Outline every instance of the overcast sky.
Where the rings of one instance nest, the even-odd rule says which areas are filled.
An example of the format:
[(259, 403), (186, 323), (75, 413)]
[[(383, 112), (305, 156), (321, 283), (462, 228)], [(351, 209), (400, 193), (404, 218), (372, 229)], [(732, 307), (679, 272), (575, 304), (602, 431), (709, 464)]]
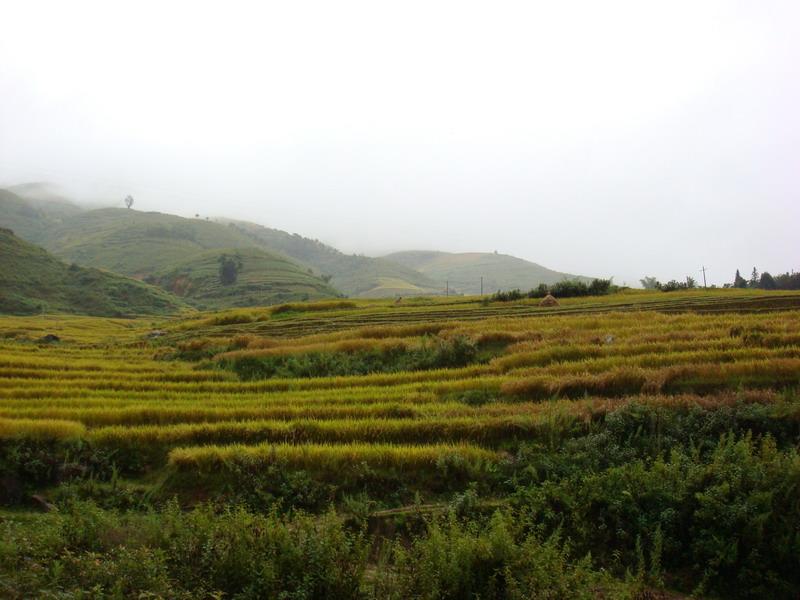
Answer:
[(0, 0), (0, 184), (49, 180), (82, 197), (120, 205), (129, 192), (140, 210), (243, 218), (326, 241), (343, 250), (373, 255), (404, 249), (505, 252), (561, 270), (633, 283), (647, 273), (666, 280), (709, 269), (709, 282), (730, 281), (737, 266), (746, 274), (755, 266), (776, 273), (800, 266), (800, 2), (791, 0), (518, 2), (413, 1), (317, 2), (49, 2)]

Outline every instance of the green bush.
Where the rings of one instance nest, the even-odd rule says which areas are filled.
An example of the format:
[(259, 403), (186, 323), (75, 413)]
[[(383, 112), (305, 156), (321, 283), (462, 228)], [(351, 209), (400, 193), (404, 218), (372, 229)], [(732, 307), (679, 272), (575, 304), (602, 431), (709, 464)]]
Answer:
[(362, 536), (345, 531), (339, 519), (329, 513), (321, 517), (257, 515), (235, 507), (218, 513), (205, 506), (185, 513), (176, 504), (159, 513), (121, 515), (101, 510), (89, 503), (75, 503), (53, 518), (38, 522), (35, 527), (10, 521), (0, 523), (0, 595), (10, 598), (46, 597), (71, 598), (199, 598), (226, 597), (243, 599), (278, 598), (294, 599), (359, 598), (366, 556), (366, 546)]
[(447, 599), (480, 598), (486, 600), (505, 598), (514, 599), (542, 598), (565, 599), (596, 598), (594, 589), (604, 578), (592, 571), (589, 559), (572, 562), (567, 546), (555, 535), (543, 541), (533, 534), (522, 535), (509, 516), (496, 512), (488, 523), (459, 521), (452, 513), (447, 518), (430, 520), (426, 533), (415, 538), (410, 545), (394, 544), (380, 574), (374, 596), (381, 598), (414, 599)]
[(698, 448), (674, 449), (667, 459), (638, 459), (599, 471), (574, 472), (563, 478), (550, 478), (517, 494), (517, 503), (531, 521), (543, 524), (552, 531), (561, 530), (584, 552), (591, 552), (613, 568), (615, 559), (626, 565), (637, 564), (642, 545), (654, 547), (658, 531), (659, 564), (675, 572), (691, 573), (689, 584), (705, 592), (722, 593), (725, 597), (792, 598), (800, 586), (800, 505), (796, 499), (800, 483), (800, 458), (794, 449), (779, 451), (770, 435), (757, 442), (748, 434), (738, 439), (731, 434), (722, 436), (713, 451), (704, 454)]
[(81, 440), (62, 441), (58, 440), (10, 439), (12, 440), (0, 440), (0, 505), (14, 505), (27, 502), (30, 495), (40, 488), (79, 479), (91, 478), (105, 480), (111, 477), (113, 470), (113, 453), (94, 448)]
[(254, 357), (246, 356), (221, 360), (221, 366), (232, 370), (243, 380), (282, 378), (343, 376), (462, 367), (477, 362), (478, 348), (469, 338), (457, 337), (452, 339), (426, 338), (418, 348), (395, 347), (347, 352), (318, 352), (299, 354)]

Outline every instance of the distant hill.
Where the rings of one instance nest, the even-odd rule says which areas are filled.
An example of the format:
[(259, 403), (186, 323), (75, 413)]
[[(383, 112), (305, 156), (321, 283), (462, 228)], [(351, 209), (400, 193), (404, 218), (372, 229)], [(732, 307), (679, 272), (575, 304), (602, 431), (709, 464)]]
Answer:
[[(22, 238), (42, 246), (60, 258), (85, 266), (97, 267), (139, 279), (151, 278), (169, 290), (181, 271), (193, 265), (207, 273), (221, 251), (257, 249), (269, 254), (268, 262), (281, 257), (296, 264), (300, 272), (318, 279), (305, 281), (297, 289), (297, 298), (343, 293), (348, 296), (370, 298), (443, 294), (447, 280), (452, 291), (471, 294), (480, 292), (480, 277), (484, 276), (484, 292), (515, 288), (525, 289), (575, 276), (550, 270), (540, 265), (508, 255), (483, 253), (401, 252), (380, 258), (346, 254), (317, 240), (248, 222), (223, 219), (212, 221), (120, 208), (84, 209), (66, 199), (48, 184), (29, 184), (12, 188), (18, 193), (0, 189), (0, 227), (10, 227)], [(197, 283), (193, 293), (204, 295), (209, 306), (224, 307), (222, 303), (246, 302), (259, 297), (281, 299), (290, 292), (281, 282), (257, 275), (262, 283), (254, 294), (247, 294), (248, 301), (234, 294), (199, 291), (207, 285)], [(259, 268), (251, 267), (256, 255), (249, 253), (247, 270), (255, 275)], [(206, 302), (189, 294), (186, 301), (198, 305)], [(276, 285), (274, 293), (269, 293), (270, 280)], [(210, 261), (202, 267), (194, 261)]]
[(161, 315), (176, 312), (187, 307), (183, 302), (168, 293), (153, 286), (115, 274), (94, 269), (68, 265), (52, 256), (43, 249), (18, 238), (11, 230), (0, 228), (0, 313), (17, 314), (30, 314), (60, 312), (101, 316)]
[(34, 207), (50, 218), (55, 220), (76, 214), (84, 210), (67, 197), (56, 185), (44, 182), (36, 182), (17, 185), (9, 187), (8, 191), (25, 200)]
[[(193, 306), (203, 309), (215, 309), (229, 307), (266, 305), (301, 300), (313, 300), (339, 296), (338, 292), (322, 280), (296, 264), (279, 255), (271, 254), (257, 248), (216, 249), (203, 252), (165, 272), (149, 277), (148, 280), (177, 295)], [(236, 273), (226, 282), (221, 273), (221, 261), (227, 261), (230, 266), (229, 273)]]
[(432, 251), (408, 251), (390, 254), (384, 258), (419, 271), (436, 282), (442, 288), (449, 282), (450, 289), (465, 294), (480, 294), (480, 281), (482, 276), (484, 293), (493, 293), (498, 290), (518, 289), (527, 290), (535, 287), (542, 283), (553, 283), (566, 279), (576, 279), (589, 282), (590, 278), (555, 271), (534, 263), (510, 255), (490, 253), (452, 253)]
[(66, 218), (73, 216), (81, 212), (79, 207), (61, 198), (41, 199), (43, 194), (41, 189), (28, 186), (14, 186), (23, 188), (23, 192), (37, 191), (36, 197), (27, 198), (10, 190), (0, 189), (0, 226), (8, 228), (24, 239), (36, 243), (40, 243), (47, 238), (49, 232)]
[(444, 288), (417, 270), (387, 259), (345, 254), (334, 248), (316, 240), (247, 222), (220, 219), (220, 222), (227, 223), (247, 235), (260, 246), (277, 251), (310, 267), (317, 273), (331, 277), (331, 285), (350, 296), (359, 297), (391, 297), (397, 295), (420, 295), (441, 293)]

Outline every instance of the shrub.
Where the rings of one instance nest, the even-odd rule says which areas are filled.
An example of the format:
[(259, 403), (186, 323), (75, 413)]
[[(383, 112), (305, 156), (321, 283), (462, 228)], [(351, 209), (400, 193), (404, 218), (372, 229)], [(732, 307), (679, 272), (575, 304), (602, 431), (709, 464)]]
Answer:
[(318, 598), (359, 598), (367, 548), (361, 535), (348, 533), (332, 513), (321, 517), (258, 515), (236, 507), (216, 512), (204, 506), (186, 513), (174, 504), (161, 513), (119, 515), (101, 510), (89, 503), (75, 503), (51, 521), (40, 523), (35, 528), (3, 523), (0, 547), (0, 589), (6, 597), (164, 597), (185, 599), (214, 597), (311, 599)]
[(588, 560), (572, 562), (568, 549), (556, 535), (542, 542), (534, 535), (520, 535), (509, 517), (497, 511), (486, 524), (476, 521), (461, 523), (453, 514), (441, 519), (431, 519), (423, 535), (416, 537), (408, 547), (398, 542), (392, 546), (388, 561), (379, 577), (375, 596), (383, 598), (446, 599), (479, 598), (490, 600), (503, 598), (522, 599), (543, 597), (555, 599), (587, 599), (596, 597), (593, 589), (603, 578), (593, 571)]
[(478, 350), (475, 344), (467, 337), (460, 336), (450, 339), (424, 337), (420, 346), (408, 347), (404, 344), (385, 344), (373, 348), (359, 340), (354, 345), (357, 349), (351, 352), (343, 351), (321, 351), (297, 354), (234, 353), (220, 356), (220, 365), (235, 372), (243, 380), (278, 378), (347, 376), (462, 367), (477, 361)]
[[(520, 503), (534, 521), (545, 523), (553, 530), (561, 530), (585, 552), (589, 551), (607, 561), (616, 554), (623, 564), (637, 564), (642, 545), (659, 548), (657, 562), (670, 570), (691, 573), (691, 584), (704, 593), (714, 592), (726, 597), (763, 597), (790, 598), (800, 583), (797, 549), (800, 542), (800, 508), (796, 501), (796, 491), (800, 485), (800, 458), (795, 450), (779, 451), (770, 436), (757, 443), (749, 434), (739, 439), (732, 435), (724, 435), (711, 453), (702, 454), (695, 450), (674, 448), (667, 459), (631, 460), (604, 470), (579, 469), (561, 479), (551, 479), (528, 489)], [(609, 452), (606, 445), (596, 451)]]

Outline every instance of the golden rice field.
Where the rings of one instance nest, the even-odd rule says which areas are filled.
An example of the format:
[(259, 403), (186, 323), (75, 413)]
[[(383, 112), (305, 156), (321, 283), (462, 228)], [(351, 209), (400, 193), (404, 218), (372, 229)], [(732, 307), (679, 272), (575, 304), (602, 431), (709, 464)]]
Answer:
[[(272, 463), (329, 477), (358, 466), (420, 473), (448, 462), (470, 473), (506, 460), (517, 443), (561, 435), (575, 428), (589, 428), (609, 413), (632, 402), (680, 408), (697, 404), (710, 407), (746, 402), (774, 406), (783, 418), (800, 419), (795, 409), (785, 406), (786, 391), (800, 384), (800, 293), (723, 290), (669, 294), (632, 292), (597, 298), (567, 300), (548, 310), (531, 301), (489, 303), (467, 298), (432, 301), (350, 301), (224, 312), (163, 322), (58, 316), (0, 318), (0, 439), (80, 440), (113, 453), (124, 471), (135, 477), (161, 471), (187, 473), (212, 470), (222, 465)], [(243, 377), (235, 366), (269, 360), (281, 365), (311, 357), (356, 357), (368, 355), (385, 362), (379, 372), (325, 375), (326, 370), (304, 376)], [(466, 341), (471, 355), (458, 366), (395, 370), (392, 357), (414, 356), (455, 340)], [(36, 341), (49, 332), (62, 338), (56, 344)]]
[(0, 597), (19, 598), (506, 598), (796, 598), (800, 583), (800, 293), (728, 289), (671, 293), (628, 291), (598, 297), (561, 300), (559, 307), (542, 308), (533, 300), (502, 302), (467, 297), (401, 300), (343, 300), (183, 315), (172, 319), (116, 319), (69, 316), (0, 317)]

